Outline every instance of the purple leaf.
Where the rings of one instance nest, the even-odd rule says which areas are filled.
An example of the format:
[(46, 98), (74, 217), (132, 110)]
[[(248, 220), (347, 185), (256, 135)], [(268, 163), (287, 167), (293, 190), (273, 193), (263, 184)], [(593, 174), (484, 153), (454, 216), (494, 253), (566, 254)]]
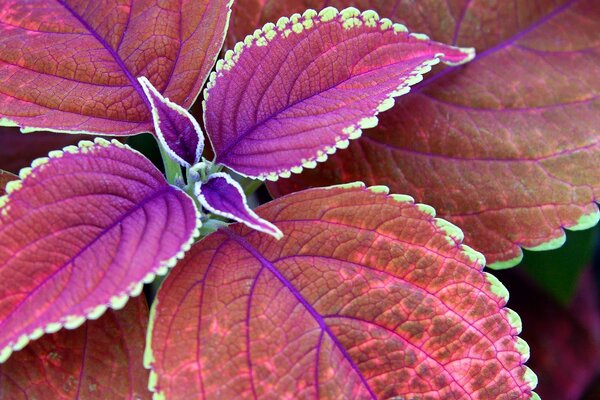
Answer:
[(341, 12), (329, 7), (318, 13), (313, 10), (280, 19), (276, 25), (268, 24), (226, 53), (223, 60), (219, 61), (205, 92), (205, 127), (216, 154), (216, 161), (248, 176), (273, 179), (299, 172), (305, 167), (312, 168), (340, 148), (348, 147), (349, 139), (358, 139), (363, 129), (374, 127), (378, 121), (376, 115), (394, 105), (393, 97), (407, 93), (410, 86), (420, 81), (422, 75), (441, 60), (448, 64), (460, 64), (474, 57), (474, 49), (463, 49), (431, 41), (424, 35), (408, 33), (405, 27), (380, 18), (373, 10), (362, 13), (352, 7)]
[(174, 103), (161, 95), (158, 91), (146, 77), (140, 77), (138, 80), (142, 87), (151, 105), (153, 121), (156, 135), (164, 148), (174, 160), (185, 167), (189, 167), (199, 162), (204, 146), (204, 135), (198, 123), (186, 109)]
[(22, 348), (31, 339), (56, 331), (62, 327), (75, 328), (88, 319), (98, 318), (108, 307), (121, 308), (130, 296), (138, 296), (144, 282), (151, 282), (157, 274), (164, 274), (189, 247), (198, 231), (197, 211), (192, 199), (180, 190), (168, 184), (160, 172), (146, 158), (117, 141), (96, 139), (96, 143), (84, 141), (77, 146), (68, 146), (62, 151), (51, 152), (48, 158), (35, 160), (30, 168), (21, 169), (20, 180), (7, 183), (5, 196), (0, 197), (0, 315), (0, 362), (5, 360), (13, 350)]
[(85, 133), (94, 132), (116, 135), (125, 135), (146, 132), (152, 129), (152, 122), (143, 91), (135, 77), (148, 76), (161, 92), (178, 104), (187, 108), (191, 106), (204, 83), (220, 51), (228, 23), (232, 2), (228, 0), (159, 0), (101, 1), (79, 0), (0, 0), (0, 125), (18, 125), (28, 130), (54, 130)]
[(243, 223), (251, 228), (268, 234), (274, 236), (277, 240), (284, 236), (282, 232), (274, 225), (258, 216), (248, 207), (246, 196), (238, 182), (234, 181), (227, 173), (213, 173), (205, 183), (199, 182), (196, 185), (196, 193), (201, 204), (205, 208), (214, 213)]

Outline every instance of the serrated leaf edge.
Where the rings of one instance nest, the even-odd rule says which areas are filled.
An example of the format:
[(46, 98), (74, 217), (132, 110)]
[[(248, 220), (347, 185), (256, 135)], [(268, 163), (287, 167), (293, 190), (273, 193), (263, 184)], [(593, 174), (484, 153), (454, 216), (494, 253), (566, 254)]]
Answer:
[[(386, 18), (381, 18), (373, 9), (362, 12), (352, 6), (340, 11), (333, 7), (327, 7), (318, 12), (312, 9), (308, 9), (301, 15), (297, 13), (288, 18), (284, 17), (280, 18), (276, 24), (268, 23), (247, 37), (225, 53), (223, 58), (217, 61), (215, 70), (211, 73), (204, 92), (203, 109), (204, 124), (206, 127), (206, 103), (210, 96), (210, 91), (215, 85), (217, 78), (221, 77), (235, 65), (245, 50), (254, 46), (265, 46), (278, 35), (286, 38), (292, 34), (299, 34), (314, 27), (319, 24), (328, 22), (338, 18), (345, 29), (350, 29), (355, 26), (365, 25), (372, 28), (379, 26), (382, 31), (392, 31), (395, 35), (406, 34), (415, 39), (425, 41), (431, 40), (427, 35), (416, 33), (408, 33), (406, 26), (392, 21)], [(323, 147), (313, 156), (308, 159), (301, 160), (299, 164), (290, 168), (277, 171), (269, 171), (256, 176), (248, 175), (236, 170), (240, 175), (256, 179), (275, 181), (280, 178), (289, 178), (292, 173), (297, 174), (301, 173), (304, 168), (313, 169), (320, 163), (324, 162), (339, 149), (346, 149), (349, 145), (349, 140), (358, 139), (362, 134), (363, 129), (374, 128), (379, 122), (377, 115), (392, 108), (395, 103), (394, 98), (408, 93), (411, 86), (421, 81), (424, 74), (430, 71), (432, 66), (438, 64), (443, 54), (439, 53), (431, 59), (425, 61), (413, 70), (404, 81), (383, 100), (377, 106), (370, 116), (363, 118), (359, 121), (342, 129), (342, 135), (337, 137), (334, 145)], [(476, 51), (472, 48), (464, 48), (449, 46), (466, 54), (462, 63), (445, 63), (449, 65), (457, 65), (468, 62), (474, 58)], [(206, 132), (210, 140), (210, 133)]]
[(516, 245), (519, 253), (511, 259), (494, 262), (488, 265), (488, 268), (495, 270), (499, 270), (508, 269), (520, 264), (523, 258), (523, 254), (522, 249), (533, 251), (546, 251), (558, 249), (564, 245), (567, 239), (565, 230), (574, 231), (579, 231), (589, 229), (597, 225), (600, 220), (600, 211), (597, 206), (597, 203), (593, 202), (590, 204), (594, 205), (594, 210), (590, 213), (581, 215), (576, 223), (572, 225), (562, 225), (558, 227), (560, 230), (559, 236), (552, 237), (536, 245), (532, 246)]
[[(125, 291), (110, 298), (107, 304), (102, 304), (84, 311), (83, 315), (68, 315), (43, 327), (39, 327), (30, 332), (19, 337), (16, 342), (12, 343), (0, 350), (0, 364), (4, 363), (14, 351), (18, 351), (24, 348), (30, 341), (38, 339), (45, 334), (55, 333), (63, 328), (70, 329), (75, 329), (82, 325), (85, 321), (98, 319), (109, 308), (116, 310), (123, 308), (129, 299), (138, 296), (142, 291), (144, 283), (150, 283), (158, 276), (163, 276), (178, 262), (191, 247), (194, 242), (200, 235), (201, 222), (199, 210), (194, 206), (196, 214), (196, 226), (189, 240), (183, 244), (176, 255), (166, 260), (161, 261), (157, 267), (146, 275), (141, 281), (132, 282)], [(6, 194), (0, 197), (0, 215), (9, 212), (10, 196), (22, 188), (22, 181), (48, 163), (49, 158), (61, 158), (65, 153), (78, 154), (83, 154), (96, 146), (109, 147), (113, 145), (121, 148), (125, 148), (139, 155), (144, 157), (140, 152), (114, 139), (110, 141), (102, 138), (95, 138), (93, 142), (85, 140), (79, 142), (77, 146), (73, 145), (67, 146), (60, 151), (51, 151), (48, 157), (44, 157), (33, 160), (30, 167), (21, 168), (18, 175), (21, 180), (9, 181), (5, 188)]]
[(211, 212), (246, 225), (251, 228), (263, 233), (273, 236), (275, 239), (280, 240), (283, 236), (283, 234), (279, 228), (270, 222), (259, 217), (248, 205), (246, 196), (242, 188), (238, 182), (231, 178), (229, 174), (220, 172), (218, 172), (210, 175), (208, 179), (215, 178), (222, 178), (226, 180), (228, 184), (235, 188), (241, 196), (245, 210), (250, 216), (259, 221), (260, 221), (270, 228), (270, 231), (261, 226), (256, 224), (249, 220), (242, 219), (235, 215), (215, 208), (208, 202), (202, 192), (202, 182), (196, 182), (194, 190), (195, 194), (202, 206)]
[[(389, 187), (382, 185), (368, 187), (361, 181), (324, 187), (319, 189), (351, 189), (367, 190), (375, 194), (389, 197), (395, 201), (412, 205), (430, 220), (436, 230), (444, 235), (448, 241), (458, 247), (461, 254), (476, 264), (490, 285), (487, 293), (496, 296), (500, 312), (508, 323), (513, 329), (512, 335), (514, 348), (521, 356), (520, 364), (524, 369), (522, 378), (528, 385), (530, 389), (530, 400), (539, 400), (539, 395), (533, 391), (537, 385), (538, 381), (537, 375), (525, 364), (528, 360), (530, 355), (530, 349), (526, 341), (518, 336), (522, 330), (522, 322), (520, 316), (513, 310), (505, 306), (509, 297), (507, 288), (494, 276), (482, 270), (487, 265), (483, 254), (462, 243), (458, 238), (465, 235), (457, 236), (454, 229), (461, 229), (446, 221), (440, 224), (440, 219), (435, 217), (435, 211), (431, 212), (432, 207), (417, 203), (408, 195), (390, 194)], [(144, 367), (150, 370), (148, 384), (148, 390), (153, 393), (153, 400), (166, 400), (166, 395), (162, 392), (157, 391), (158, 375), (152, 366), (155, 359), (152, 349), (152, 333), (156, 317), (157, 300), (155, 300), (151, 307), (144, 354)], [(448, 226), (452, 226), (450, 233), (448, 233)]]

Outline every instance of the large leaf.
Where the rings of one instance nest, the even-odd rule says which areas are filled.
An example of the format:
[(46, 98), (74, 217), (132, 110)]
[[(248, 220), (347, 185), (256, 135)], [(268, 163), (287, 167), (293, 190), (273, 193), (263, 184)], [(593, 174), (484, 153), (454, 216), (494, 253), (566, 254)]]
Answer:
[[(521, 248), (547, 249), (559, 246), (565, 240), (562, 228), (581, 229), (595, 225), (599, 216), (596, 201), (600, 193), (600, 96), (600, 32), (597, 22), (600, 18), (600, 8), (595, 0), (563, 1), (545, 0), (534, 2), (526, 0), (496, 2), (425, 0), (409, 5), (386, 1), (331, 1), (332, 5), (370, 7), (396, 21), (408, 23), (411, 28), (431, 35), (433, 39), (477, 48), (479, 56), (460, 70), (447, 69), (425, 82), (411, 94), (402, 98), (394, 110), (381, 116), (379, 125), (314, 171), (271, 185), (271, 190), (278, 195), (307, 187), (362, 179), (372, 184), (384, 184), (434, 206), (442, 216), (463, 228), (467, 243), (482, 251), (493, 267), (506, 267), (519, 263)], [(241, 10), (251, 10), (252, 0), (239, 0), (235, 20), (241, 23), (233, 29), (246, 33), (249, 27), (242, 21), (272, 19), (280, 12), (291, 12), (306, 5), (302, 1), (283, 2), (265, 1), (259, 19), (258, 11), (241, 18)]]
[(7, 195), (0, 197), (0, 347), (0, 362), (4, 361), (14, 349), (20, 349), (32, 338), (56, 331), (62, 327), (75, 328), (87, 318), (98, 318), (108, 307), (121, 308), (130, 296), (140, 294), (142, 283), (152, 281), (156, 274), (164, 274), (189, 247), (197, 230), (197, 212), (193, 200), (180, 190), (169, 185), (160, 172), (144, 157), (116, 141), (112, 143), (97, 138), (96, 144), (89, 142), (65, 148), (63, 152), (51, 152), (50, 158), (34, 160), (33, 167), (21, 170), (22, 181), (11, 181), (6, 187)]
[(230, 12), (230, 0), (169, 1), (147, 0), (116, 0), (96, 2), (77, 0), (48, 1), (44, 0), (0, 0), (0, 123), (18, 125), (33, 130), (46, 128), (51, 130), (96, 132), (117, 135), (145, 132), (152, 130), (152, 121), (142, 88), (135, 78), (139, 76), (147, 76), (166, 97), (187, 108), (193, 103), (209, 72), (221, 47)]
[(509, 293), (493, 276), (481, 271), (485, 263), (482, 255), (461, 244), (461, 230), (435, 217), (431, 207), (414, 204), (409, 196), (387, 196), (386, 188), (376, 187), (369, 190), (360, 185), (310, 190), (276, 200), (258, 209), (260, 216), (273, 222), (285, 233), (280, 242), (238, 224), (215, 233), (198, 243), (166, 279), (155, 302), (145, 363), (152, 369), (149, 387), (167, 398), (442, 398), (531, 398), (536, 377), (524, 364), (528, 357), (528, 347), (518, 336), (521, 322), (516, 314), (504, 307)]
[(38, 399), (69, 400), (73, 399), (84, 400), (96, 399), (101, 400), (134, 400), (151, 399), (147, 387), (148, 372), (142, 367), (143, 353), (148, 316), (148, 308), (143, 296), (130, 301), (120, 312), (109, 311), (97, 321), (88, 321), (79, 329), (72, 331), (63, 331), (48, 335), (30, 344), (23, 350), (16, 353), (4, 364), (0, 365), (0, 400), (19, 400)]
[(273, 179), (299, 172), (305, 167), (314, 168), (317, 161), (322, 162), (338, 148), (347, 148), (349, 140), (359, 138), (363, 129), (375, 126), (378, 121), (376, 115), (394, 105), (393, 97), (402, 95), (440, 60), (448, 64), (460, 64), (473, 58), (473, 49), (462, 49), (430, 41), (427, 36), (409, 33), (404, 26), (381, 18), (373, 11), (360, 12), (353, 7), (340, 11), (329, 7), (318, 13), (313, 10), (277, 20), (277, 25), (270, 23), (226, 53), (223, 60), (218, 62), (205, 92), (204, 114), (206, 129), (216, 155), (216, 161), (248, 176)]

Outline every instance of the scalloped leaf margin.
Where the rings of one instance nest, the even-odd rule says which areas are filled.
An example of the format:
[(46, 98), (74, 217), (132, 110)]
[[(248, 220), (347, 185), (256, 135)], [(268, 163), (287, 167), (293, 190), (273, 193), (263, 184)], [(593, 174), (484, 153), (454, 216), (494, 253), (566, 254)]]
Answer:
[[(443, 398), (465, 393), (490, 397), (511, 394), (521, 398), (535, 398), (536, 375), (524, 365), (530, 355), (528, 345), (517, 336), (522, 330), (519, 315), (505, 307), (509, 292), (493, 275), (482, 271), (486, 261), (482, 255), (461, 243), (462, 233), (457, 227), (436, 217), (432, 207), (415, 203), (410, 196), (389, 195), (386, 186), (366, 188), (362, 183), (308, 190), (283, 197), (257, 209), (259, 215), (274, 222), (286, 235), (279, 243), (237, 224), (213, 234), (196, 244), (182, 263), (175, 268), (163, 283), (151, 312), (151, 324), (148, 332), (145, 364), (151, 371), (149, 386), (156, 399), (187, 397), (230, 398), (269, 395), (335, 398), (371, 398), (435, 394)], [(463, 331), (450, 323), (449, 311), (456, 314), (469, 328)], [(456, 371), (456, 376), (442, 376), (446, 367)], [(421, 369), (423, 353), (433, 355)], [(452, 359), (453, 351), (466, 357)], [(428, 327), (421, 317), (434, 321)], [(393, 246), (381, 243), (397, 239)], [(403, 274), (395, 283), (394, 274)], [(488, 342), (490, 335), (498, 340)]]
[[(21, 169), (18, 180), (7, 182), (5, 190), (6, 194), (0, 198), (0, 275), (3, 284), (0, 290), (1, 309), (0, 326), (4, 333), (0, 340), (0, 363), (6, 361), (11, 354), (46, 333), (54, 333), (62, 328), (75, 329), (88, 319), (98, 319), (109, 307), (116, 310), (123, 307), (129, 298), (140, 295), (144, 283), (152, 282), (157, 275), (163, 275), (178, 262), (199, 235), (200, 217), (193, 200), (181, 190), (168, 184), (160, 171), (141, 154), (116, 140), (110, 142), (97, 137), (94, 142), (81, 140), (78, 146), (67, 146), (61, 151), (50, 152), (49, 156), (34, 160), (30, 167)], [(125, 262), (138, 255), (138, 246), (124, 250), (121, 246), (125, 241), (115, 240), (117, 249), (107, 268), (121, 262), (138, 270), (139, 278), (130, 278), (129, 270), (122, 266), (126, 272), (113, 276), (119, 287), (103, 287), (104, 279), (80, 272), (79, 281), (69, 282), (54, 295), (58, 296), (75, 285), (91, 285), (90, 291), (82, 296), (75, 296), (57, 315), (57, 302), (46, 303), (36, 296), (49, 279), (53, 279), (66, 267), (74, 264), (77, 258), (84, 256), (91, 246), (110, 236), (111, 230), (118, 228), (125, 233), (123, 221), (136, 216), (140, 209), (146, 217), (145, 207), (154, 200), (150, 195), (137, 204), (134, 200), (116, 197), (130, 195), (134, 197), (142, 193), (146, 184), (148, 191), (161, 191), (178, 202), (179, 208), (165, 199), (163, 214), (173, 212), (172, 217), (179, 219), (178, 223), (160, 227), (162, 238), (146, 235), (146, 231), (156, 227), (153, 222), (146, 226), (136, 220), (139, 229), (144, 230), (136, 240), (146, 239), (140, 247), (149, 251), (153, 245), (155, 258), (151, 265), (138, 265), (143, 261)], [(50, 236), (61, 233), (53, 230), (64, 219), (63, 233), (72, 228), (81, 230), (80, 235), (63, 236), (64, 243), (44, 243)], [(93, 215), (100, 208), (124, 211), (117, 217), (123, 220), (106, 222), (101, 215)], [(107, 176), (100, 180), (79, 181), (81, 174), (95, 175), (107, 172), (109, 166), (114, 166), (114, 181)], [(35, 287), (13, 307), (10, 298), (20, 294), (10, 292), (11, 288), (25, 288), (32, 283)], [(50, 207), (55, 199), (65, 202), (77, 199), (68, 206), (61, 204), (44, 216), (43, 207)], [(34, 267), (41, 262), (46, 264), (25, 274), (16, 268)], [(83, 218), (79, 223), (90, 228), (88, 232), (78, 226), (69, 226), (76, 218)], [(90, 239), (79, 249), (71, 242), (82, 239)], [(111, 247), (109, 242), (98, 254), (105, 254)], [(56, 271), (48, 272), (54, 265), (60, 259), (60, 265)], [(93, 196), (104, 197), (92, 205)], [(51, 292), (59, 289), (47, 285), (46, 290)], [(35, 238), (29, 239), (23, 235), (34, 233)], [(116, 253), (120, 250), (124, 253), (120, 260)], [(51, 320), (35, 322), (44, 316)], [(96, 292), (100, 286), (108, 293)], [(22, 321), (15, 324), (14, 314)], [(9, 248), (16, 243), (23, 247)], [(89, 300), (95, 293), (97, 301)], [(59, 254), (63, 250), (74, 254)], [(75, 166), (69, 167), (68, 162), (74, 162)], [(5, 325), (12, 324), (12, 331)], [(35, 307), (34, 301), (42, 302)]]
[[(362, 12), (352, 7), (340, 11), (330, 6), (318, 12), (309, 9), (303, 13), (281, 18), (276, 24), (269, 23), (226, 52), (223, 59), (218, 61), (204, 92), (204, 123), (216, 154), (216, 161), (247, 177), (274, 180), (301, 172), (303, 168), (314, 168), (337, 150), (347, 148), (350, 140), (359, 138), (363, 130), (377, 125), (379, 113), (390, 109), (394, 104), (394, 98), (403, 95), (441, 60), (450, 65), (458, 65), (469, 61), (475, 56), (474, 49), (454, 47), (431, 41), (426, 35), (409, 32), (404, 25), (394, 23), (371, 10)], [(329, 67), (336, 66), (327, 88), (318, 88), (304, 94), (300, 88), (293, 101), (288, 93), (293, 92), (298, 81), (304, 79), (303, 87), (313, 87), (314, 82), (309, 81), (310, 73), (302, 67), (308, 62), (307, 68), (322, 68), (316, 66), (330, 49), (343, 46), (339, 53), (349, 57), (356, 48), (343, 42), (358, 37), (345, 37), (344, 32), (354, 35), (364, 34), (377, 35), (377, 39), (367, 40), (368, 50), (362, 49), (361, 57), (355, 56), (356, 65), (337, 65), (339, 61), (331, 60)], [(340, 100), (341, 93), (331, 94), (341, 82), (363, 78), (362, 84), (374, 76), (375, 59), (384, 59), (388, 64), (382, 66), (392, 78), (380, 80), (377, 86), (369, 88), (369, 96), (358, 97), (358, 92), (365, 92), (365, 88), (353, 89), (356, 98), (345, 97)], [(302, 121), (302, 130), (289, 139), (292, 124), (278, 121), (277, 130), (286, 136), (273, 136), (265, 126), (277, 116), (284, 120), (298, 117), (289, 112), (296, 105), (311, 100), (302, 116), (313, 121)], [(326, 102), (334, 108), (327, 111), (339, 126), (318, 126), (317, 121), (325, 116), (316, 111), (324, 105), (314, 102), (317, 94), (322, 95), (327, 92), (331, 96)], [(283, 62), (275, 76), (261, 64), (264, 59), (271, 63)], [(291, 87), (285, 83), (279, 72), (292, 70), (298, 75), (290, 78)], [(336, 36), (329, 48), (317, 42), (328, 39), (330, 35)], [(269, 104), (269, 98), (278, 103), (286, 94), (289, 99), (283, 104)], [(247, 134), (253, 134), (250, 144), (242, 145)], [(318, 52), (306, 55), (293, 53), (314, 49)], [(384, 45), (393, 57), (378, 52)], [(308, 131), (318, 132), (317, 136), (306, 137)], [(293, 149), (294, 142), (301, 143), (303, 148)], [(356, 106), (357, 112), (348, 103), (364, 103)], [(255, 133), (262, 125), (265, 132)], [(278, 59), (271, 59), (279, 49)], [(400, 53), (407, 58), (399, 62)], [(291, 49), (283, 48), (287, 41)], [(296, 58), (290, 62), (290, 53)], [(284, 88), (277, 92), (279, 84)]]

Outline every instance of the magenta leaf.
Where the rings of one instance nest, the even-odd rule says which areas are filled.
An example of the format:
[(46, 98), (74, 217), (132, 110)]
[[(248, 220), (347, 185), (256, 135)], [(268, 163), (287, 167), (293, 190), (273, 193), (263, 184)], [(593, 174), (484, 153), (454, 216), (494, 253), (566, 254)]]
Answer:
[(195, 398), (212, 399), (262, 398), (385, 399), (532, 398), (537, 378), (524, 364), (529, 355), (527, 344), (517, 337), (522, 327), (518, 315), (504, 307), (509, 294), (494, 276), (483, 272), (484, 256), (461, 244), (460, 229), (435, 217), (431, 207), (413, 203), (409, 196), (388, 195), (385, 187), (366, 188), (356, 185), (303, 191), (276, 200), (256, 210), (261, 217), (274, 222), (285, 234), (279, 242), (239, 224), (216, 232), (193, 246), (186, 258), (175, 267), (163, 283), (154, 306), (144, 363), (152, 369), (149, 388), (161, 399)]
[(0, 366), (0, 400), (26, 400), (30, 399), (67, 400), (77, 399), (82, 400), (149, 400), (151, 396), (147, 389), (148, 372), (141, 368), (148, 316), (148, 308), (143, 296), (131, 300), (120, 312), (109, 311), (98, 320), (88, 321), (80, 328), (70, 331), (64, 330), (44, 337), (28, 345), (24, 350), (17, 352), (5, 363)]
[(441, 216), (464, 229), (466, 243), (483, 252), (493, 268), (506, 268), (518, 264), (522, 257), (521, 248), (543, 250), (559, 247), (565, 240), (564, 229), (586, 229), (596, 224), (600, 218), (596, 202), (600, 199), (600, 78), (598, 23), (600, 12), (597, 0), (541, 0), (534, 3), (528, 0), (479, 2), (473, 1), (422, 0), (405, 4), (386, 0), (365, 0), (261, 1), (262, 9), (252, 0), (238, 0), (236, 7), (242, 33), (252, 31), (259, 26), (244, 26), (243, 21), (254, 20), (261, 24), (286, 12), (326, 3), (339, 6), (354, 4), (369, 7), (392, 19), (410, 24), (411, 28), (429, 34), (433, 39), (459, 45), (475, 46), (479, 55), (462, 69), (448, 68), (427, 80), (407, 96), (402, 97), (394, 109), (382, 115), (379, 125), (315, 170), (270, 185), (273, 194), (280, 195), (310, 187), (363, 180), (370, 184), (386, 184), (393, 190), (415, 196), (417, 200), (434, 206)]
[(163, 97), (147, 78), (141, 76), (138, 80), (142, 87), (151, 105), (154, 128), (156, 134), (163, 147), (173, 159), (183, 166), (189, 167), (199, 162), (204, 146), (204, 135), (198, 123), (190, 113), (184, 108)]
[(74, 328), (82, 324), (86, 318), (97, 319), (108, 307), (121, 308), (130, 296), (138, 296), (144, 282), (151, 282), (156, 274), (164, 274), (189, 247), (198, 231), (197, 211), (192, 199), (180, 190), (168, 184), (160, 172), (143, 156), (115, 140), (111, 143), (97, 138), (95, 143), (83, 141), (78, 147), (72, 146), (50, 153), (49, 158), (35, 160), (30, 168), (21, 169), (20, 180), (9, 182), (6, 187), (6, 195), (0, 198), (0, 314), (0, 362), (6, 360), (13, 350), (22, 348), (31, 340), (64, 327)]
[(196, 194), (202, 206), (211, 212), (243, 223), (253, 229), (269, 234), (278, 239), (283, 236), (282, 232), (275, 226), (269, 222), (261, 218), (249, 208), (245, 194), (239, 183), (234, 180), (226, 173), (215, 173), (210, 176), (206, 182), (198, 182), (196, 185)]
[(454, 65), (469, 61), (474, 55), (473, 49), (463, 49), (431, 41), (424, 35), (408, 33), (405, 27), (380, 18), (373, 10), (362, 13), (353, 8), (338, 11), (330, 6), (319, 13), (313, 10), (280, 19), (276, 25), (268, 24), (226, 53), (224, 59), (219, 62), (205, 92), (205, 126), (216, 155), (216, 161), (248, 176), (273, 179), (299, 172), (305, 167), (313, 168), (318, 161), (323, 161), (338, 148), (347, 148), (349, 139), (356, 139), (361, 135), (362, 129), (375, 127), (378, 120), (376, 115), (394, 105), (393, 97), (402, 95), (439, 61)]
[(132, 0), (128, 2), (74, 0), (42, 1), (0, 0), (0, 119), (0, 125), (18, 125), (29, 131), (42, 129), (84, 133), (95, 132), (113, 135), (122, 135), (146, 132), (152, 130), (152, 121), (142, 88), (135, 78), (139, 76), (147, 76), (165, 96), (186, 108), (191, 106), (204, 83), (220, 50), (228, 23), (231, 0)]

